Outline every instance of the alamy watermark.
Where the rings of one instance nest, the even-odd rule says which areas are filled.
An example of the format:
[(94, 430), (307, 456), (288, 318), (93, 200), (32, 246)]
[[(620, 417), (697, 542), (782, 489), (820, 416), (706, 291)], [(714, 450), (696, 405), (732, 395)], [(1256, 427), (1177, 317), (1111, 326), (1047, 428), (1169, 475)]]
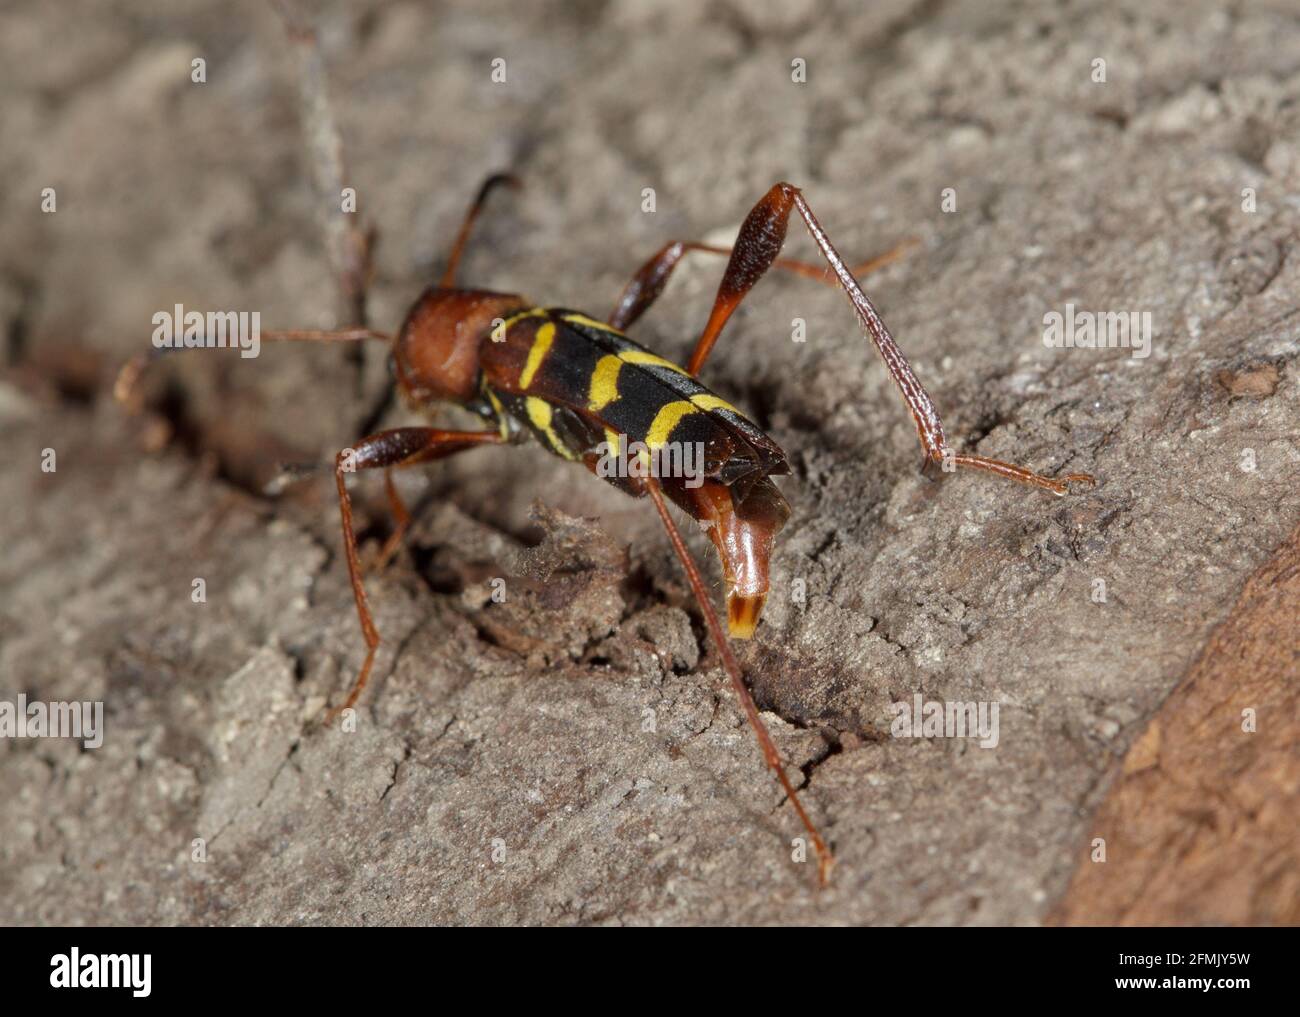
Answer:
[(151, 991), (151, 954), (111, 954), (83, 953), (76, 947), (72, 947), (68, 954), (59, 953), (51, 957), (50, 987), (55, 988), (109, 988), (130, 989), (135, 998), (149, 997)]
[(156, 312), (151, 320), (155, 327), (152, 337), (152, 345), (158, 349), (185, 348), (238, 348), (242, 358), (256, 358), (260, 352), (260, 311), (186, 311), (181, 304), (176, 304), (173, 310)]
[(49, 702), (33, 701), (29, 703), (25, 694), (19, 694), (16, 702), (0, 701), (0, 738), (66, 738), (81, 739), (86, 749), (98, 749), (103, 743), (103, 701), (87, 702)]
[(904, 700), (891, 703), (889, 709), (894, 716), (890, 729), (893, 738), (978, 738), (981, 748), (995, 748), (999, 741), (999, 704), (995, 702), (963, 702), (934, 700), (926, 701), (920, 693), (915, 693), (911, 701)]
[(596, 446), (595, 450), (599, 457), (595, 466), (595, 475), (603, 479), (616, 478), (679, 478), (684, 480), (684, 486), (693, 489), (702, 486), (705, 479), (705, 447), (703, 442), (677, 442), (647, 443), (640, 441), (629, 441), (626, 435), (610, 435), (610, 439)]
[(1102, 312), (1076, 311), (1073, 303), (1066, 303), (1064, 313), (1051, 311), (1044, 315), (1043, 345), (1051, 349), (1074, 348), (1096, 349), (1115, 348), (1129, 348), (1133, 359), (1146, 359), (1151, 353), (1152, 316), (1150, 311), (1112, 311)]

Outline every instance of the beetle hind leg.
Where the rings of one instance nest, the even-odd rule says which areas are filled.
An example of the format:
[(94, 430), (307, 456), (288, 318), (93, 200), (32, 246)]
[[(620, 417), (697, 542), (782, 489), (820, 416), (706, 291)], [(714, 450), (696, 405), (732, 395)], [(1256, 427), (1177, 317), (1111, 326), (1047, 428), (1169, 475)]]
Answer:
[(819, 249), (833, 276), (851, 302), (864, 333), (871, 339), (895, 383), (916, 426), (926, 461), (940, 462), (945, 470), (961, 467), (985, 471), (1062, 495), (1070, 493), (1073, 485), (1095, 485), (1091, 475), (1078, 473), (1059, 478), (1047, 477), (1021, 466), (981, 456), (957, 454), (949, 447), (937, 409), (872, 303), (855, 279), (855, 270), (844, 262), (799, 189), (788, 183), (778, 183), (756, 204), (742, 224), (709, 318), (686, 367), (693, 376), (698, 373), (733, 312), (766, 271), (778, 263), (791, 212), (797, 212)]
[(676, 524), (669, 513), (660, 483), (654, 476), (645, 478), (646, 488), (664, 525), (676, 554), (681, 562), (711, 638), (721, 657), (724, 668), (762, 751), (765, 761), (775, 774), (808, 834), (817, 857), (819, 882), (823, 885), (827, 883), (834, 860), (829, 848), (805, 810), (795, 788), (785, 773), (784, 765), (746, 685), (739, 665), (723, 632), (700, 573)]

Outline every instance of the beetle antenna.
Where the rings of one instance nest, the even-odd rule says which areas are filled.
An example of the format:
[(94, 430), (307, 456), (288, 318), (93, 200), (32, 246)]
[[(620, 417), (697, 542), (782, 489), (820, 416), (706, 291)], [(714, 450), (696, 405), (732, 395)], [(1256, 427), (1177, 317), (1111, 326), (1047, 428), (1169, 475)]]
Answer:
[[(208, 348), (204, 346), (165, 346), (152, 348), (129, 359), (118, 372), (113, 389), (115, 400), (135, 410), (139, 408), (135, 400), (136, 389), (140, 379), (147, 368), (162, 356), (193, 349)], [(381, 341), (390, 344), (393, 338), (390, 334), (364, 328), (352, 328), (337, 330), (283, 330), (259, 332), (258, 341), (339, 342)]]

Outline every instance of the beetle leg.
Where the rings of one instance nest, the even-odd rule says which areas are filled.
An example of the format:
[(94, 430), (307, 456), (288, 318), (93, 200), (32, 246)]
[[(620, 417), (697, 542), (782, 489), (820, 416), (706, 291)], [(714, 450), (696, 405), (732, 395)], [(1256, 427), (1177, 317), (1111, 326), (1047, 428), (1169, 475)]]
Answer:
[(757, 203), (743, 223), (708, 320), (686, 368), (693, 376), (698, 373), (731, 314), (761, 276), (774, 265), (785, 238), (790, 211), (797, 210), (835, 277), (852, 304), (865, 333), (873, 340), (915, 422), (926, 460), (939, 462), (947, 468), (966, 467), (987, 471), (1063, 495), (1069, 493), (1071, 483), (1094, 485), (1094, 479), (1089, 474), (1071, 474), (1061, 478), (1048, 478), (1023, 467), (982, 456), (955, 454), (948, 446), (937, 410), (869, 298), (863, 291), (798, 189), (787, 183), (778, 183)]
[(334, 463), (348, 571), (362, 633), (367, 645), (367, 654), (359, 673), (344, 703), (327, 714), (325, 723), (329, 724), (338, 714), (354, 705), (368, 682), (375, 655), (381, 640), (372, 618), (362, 577), (350, 499), (346, 484), (346, 475), (355, 471), (378, 468), (401, 468), (445, 457), (480, 445), (499, 443), (503, 440), (497, 431), (447, 431), (421, 427), (406, 427), (376, 433), (359, 442), (355, 447), (339, 452)]
[(392, 467), (384, 470), (384, 480), (386, 493), (395, 523), (393, 531), (385, 542), (374, 565), (374, 572), (383, 572), (399, 548), (411, 522), (410, 513), (395, 485), (392, 476)]
[(767, 764), (775, 773), (811, 839), (819, 864), (819, 882), (826, 885), (834, 860), (830, 850), (804, 809), (793, 785), (786, 774), (779, 754), (744, 681), (740, 667), (722, 630), (703, 580), (678, 528), (669, 513), (658, 479), (647, 475), (645, 484), (685, 571), (711, 637), (720, 654), (726, 672), (758, 741)]
[[(642, 266), (625, 288), (607, 322), (614, 328), (624, 330), (630, 328), (661, 294), (678, 262), (688, 251), (730, 256), (734, 252), (732, 248), (690, 242), (676, 241), (666, 245)], [(831, 270), (823, 266), (785, 258), (776, 258), (771, 266), (776, 268), (832, 285), (837, 285), (838, 281)], [(908, 239), (887, 252), (852, 267), (854, 274), (866, 275), (897, 260), (916, 242)]]

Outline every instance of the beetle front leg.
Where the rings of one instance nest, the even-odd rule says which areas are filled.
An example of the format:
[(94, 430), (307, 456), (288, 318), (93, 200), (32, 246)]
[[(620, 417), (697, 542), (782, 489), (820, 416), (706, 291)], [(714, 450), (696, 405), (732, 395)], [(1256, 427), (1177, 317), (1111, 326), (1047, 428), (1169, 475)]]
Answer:
[(342, 450), (336, 458), (335, 469), (347, 567), (361, 629), (367, 646), (367, 653), (359, 673), (344, 703), (327, 714), (325, 721), (327, 726), (342, 712), (355, 704), (367, 684), (381, 639), (373, 620), (363, 582), (350, 498), (346, 484), (347, 473), (376, 468), (402, 468), (445, 457), (480, 445), (500, 443), (502, 439), (498, 431), (467, 432), (439, 430), (421, 427), (408, 427), (379, 432), (363, 440), (355, 448)]

